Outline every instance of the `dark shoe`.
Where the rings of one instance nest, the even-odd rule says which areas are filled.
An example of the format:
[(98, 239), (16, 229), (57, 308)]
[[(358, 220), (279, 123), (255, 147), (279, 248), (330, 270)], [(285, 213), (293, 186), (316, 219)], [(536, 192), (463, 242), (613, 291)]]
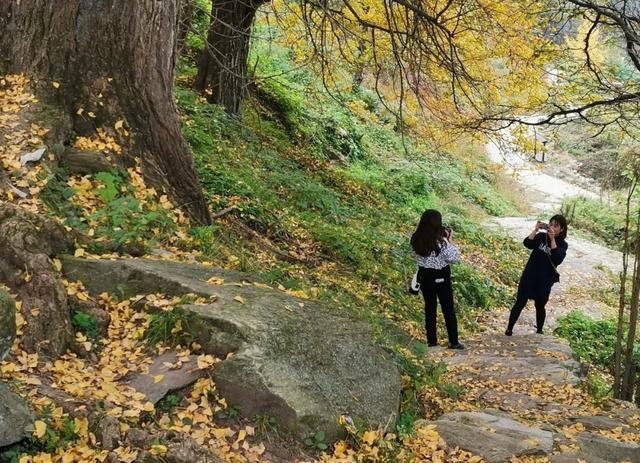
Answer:
[(544, 334), (543, 330), (536, 330), (536, 333), (539, 334)]
[(437, 342), (433, 343), (429, 342), (428, 345), (430, 347), (437, 347), (438, 345), (438, 343)]
[(457, 344), (451, 345), (450, 344), (449, 349), (461, 350), (465, 349), (464, 345), (460, 343), (455, 343)]
[(512, 336), (513, 334), (512, 330), (510, 329), (508, 329), (505, 331), (505, 335), (508, 336)]

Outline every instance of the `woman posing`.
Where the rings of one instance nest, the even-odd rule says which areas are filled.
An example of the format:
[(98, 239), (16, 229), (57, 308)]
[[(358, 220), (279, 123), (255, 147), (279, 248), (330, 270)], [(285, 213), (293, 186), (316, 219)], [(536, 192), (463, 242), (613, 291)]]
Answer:
[(537, 220), (535, 227), (523, 242), (524, 246), (532, 250), (531, 254), (522, 274), (518, 287), (517, 298), (511, 310), (508, 325), (505, 334), (511, 337), (513, 328), (529, 299), (534, 299), (536, 311), (536, 323), (537, 333), (543, 334), (543, 328), (546, 316), (546, 307), (553, 284), (559, 281), (559, 274), (556, 267), (562, 263), (566, 255), (568, 245), (565, 240), (567, 235), (567, 221), (563, 215), (554, 215), (550, 220), (548, 225)]
[(439, 211), (429, 209), (423, 213), (418, 226), (411, 238), (411, 243), (419, 269), (417, 279), (425, 301), (425, 321), (428, 345), (437, 346), (437, 330), (436, 326), (437, 310), (437, 300), (439, 300), (444, 317), (449, 341), (449, 349), (463, 349), (464, 347), (458, 340), (457, 321), (454, 306), (450, 263), (460, 262), (459, 251), (452, 241), (453, 233), (451, 229), (445, 229), (442, 224), (442, 217)]

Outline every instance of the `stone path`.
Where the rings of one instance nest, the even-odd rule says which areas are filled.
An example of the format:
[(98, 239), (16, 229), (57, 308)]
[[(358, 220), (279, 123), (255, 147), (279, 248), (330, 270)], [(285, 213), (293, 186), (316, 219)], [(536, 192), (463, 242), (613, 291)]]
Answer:
[(560, 463), (640, 462), (640, 412), (630, 404), (612, 401), (597, 403), (580, 387), (587, 371), (585, 366), (574, 359), (568, 344), (554, 336), (533, 334), (508, 336), (497, 333), (485, 333), (466, 342), (467, 349), (458, 352), (438, 347), (431, 352), (433, 359), (447, 363), (448, 371), (442, 381), (454, 383), (462, 387), (463, 395), (459, 401), (444, 400), (444, 413), (435, 420), (420, 422), (417, 426), (434, 426), (450, 447), (458, 447), (481, 457), (489, 463), (530, 461)]
[[(640, 462), (640, 412), (630, 404), (613, 401), (597, 404), (581, 387), (587, 372), (585, 366), (576, 361), (567, 343), (553, 336), (534, 334), (535, 310), (531, 306), (523, 312), (511, 338), (503, 334), (508, 314), (504, 312), (489, 312), (482, 323), (488, 330), (464, 342), (468, 348), (459, 352), (436, 347), (430, 351), (432, 359), (447, 363), (448, 371), (442, 381), (462, 386), (462, 398), (456, 401), (445, 397), (437, 387), (426, 401), (445, 412), (434, 421), (420, 422), (417, 426), (434, 426), (449, 446), (458, 447), (482, 458), (489, 463), (512, 462), (591, 463), (614, 462)], [(590, 242), (570, 237), (568, 257), (560, 268), (561, 283), (555, 286), (548, 307), (547, 333), (551, 331), (558, 317), (578, 308), (596, 319), (610, 314), (611, 309), (594, 297), (593, 290), (612, 283), (606, 272), (620, 272), (621, 254)], [(487, 150), (492, 159), (506, 163), (509, 169), (519, 168), (519, 178), (533, 211), (545, 213), (555, 212), (564, 197), (577, 194), (592, 196), (591, 192), (541, 172), (513, 153), (500, 154), (495, 144), (489, 144)], [(529, 233), (535, 221), (533, 217), (495, 218), (489, 226), (500, 227), (519, 241)]]

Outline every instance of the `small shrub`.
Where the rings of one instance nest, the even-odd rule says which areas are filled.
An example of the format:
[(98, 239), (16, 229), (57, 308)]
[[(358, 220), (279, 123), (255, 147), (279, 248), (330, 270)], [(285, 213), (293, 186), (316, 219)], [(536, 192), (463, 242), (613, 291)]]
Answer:
[(594, 372), (593, 372), (588, 375), (586, 383), (586, 389), (587, 393), (597, 401), (601, 401), (610, 397), (612, 393), (612, 387), (610, 383), (600, 375)]
[(592, 319), (578, 311), (572, 311), (566, 316), (559, 319), (555, 333), (568, 340), (572, 349), (575, 351), (580, 358), (602, 368), (609, 369), (611, 366), (615, 348), (616, 324), (614, 320), (601, 320), (597, 321)]
[(168, 394), (158, 402), (156, 408), (161, 411), (167, 413), (171, 413), (179, 405), (181, 401), (181, 397), (176, 394)]
[(97, 321), (93, 317), (86, 313), (80, 311), (76, 311), (73, 316), (72, 320), (72, 324), (76, 329), (78, 331), (85, 335), (88, 339), (95, 340), (99, 338), (100, 332), (99, 326)]
[(454, 292), (461, 310), (477, 308), (485, 310), (497, 305), (505, 305), (508, 301), (509, 297), (509, 293), (507, 289), (499, 286), (489, 278), (483, 276), (474, 268), (463, 263), (452, 267), (452, 281)]
[(570, 229), (575, 228), (588, 232), (603, 241), (608, 245), (616, 249), (620, 249), (624, 240), (624, 211), (622, 207), (614, 202), (605, 205), (602, 201), (580, 197), (567, 199), (563, 202), (562, 211), (568, 214), (569, 225)]
[(53, 412), (53, 406), (47, 406), (43, 410), (38, 418), (46, 424), (46, 430), (44, 436), (39, 438), (32, 436), (11, 447), (0, 450), (0, 462), (5, 463), (19, 463), (22, 459), (24, 455), (34, 455), (40, 453), (54, 454), (59, 449), (63, 448), (68, 444), (76, 441), (79, 437), (76, 430), (74, 421), (67, 416), (63, 416), (62, 418), (55, 421), (52, 416)]
[(179, 307), (176, 307), (171, 310), (155, 313), (151, 315), (150, 324), (144, 334), (144, 340), (150, 345), (155, 345), (159, 343), (171, 345), (190, 345), (195, 338), (193, 331), (193, 327), (195, 315)]
[(401, 414), (396, 424), (396, 432), (401, 439), (405, 437), (410, 437), (415, 434), (413, 426), (416, 420), (415, 414), (411, 411), (406, 411)]
[(265, 415), (254, 415), (253, 419), (255, 426), (258, 435), (266, 435), (270, 433), (278, 432), (278, 424), (275, 418), (271, 416)]
[(323, 451), (329, 448), (326, 442), (325, 443), (326, 437), (324, 431), (317, 431), (314, 435), (309, 437), (304, 440), (305, 445), (311, 449), (319, 451)]

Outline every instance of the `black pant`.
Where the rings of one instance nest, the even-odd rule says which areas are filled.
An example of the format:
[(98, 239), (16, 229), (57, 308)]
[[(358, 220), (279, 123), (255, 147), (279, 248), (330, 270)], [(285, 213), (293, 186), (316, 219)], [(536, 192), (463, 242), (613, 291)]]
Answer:
[[(528, 298), (522, 294), (518, 294), (517, 298), (511, 310), (507, 330), (512, 331), (522, 311), (528, 302)], [(534, 302), (536, 310), (536, 321), (537, 331), (542, 332), (546, 316), (545, 306), (548, 301), (548, 297), (541, 299), (534, 299)]]
[(453, 292), (451, 278), (451, 268), (448, 266), (440, 270), (424, 268), (420, 268), (419, 279), (421, 285), (421, 289), (425, 302), (425, 321), (428, 344), (437, 344), (437, 330), (436, 326), (437, 312), (437, 300), (439, 300), (444, 317), (450, 346), (458, 343), (458, 334), (456, 314), (454, 309)]

